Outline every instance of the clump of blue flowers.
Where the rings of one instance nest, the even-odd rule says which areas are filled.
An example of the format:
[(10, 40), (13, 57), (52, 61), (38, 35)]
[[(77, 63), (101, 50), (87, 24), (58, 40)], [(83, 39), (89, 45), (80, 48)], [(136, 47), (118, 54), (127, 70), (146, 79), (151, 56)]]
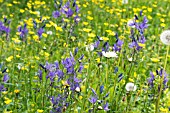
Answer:
[(150, 88), (154, 88), (160, 90), (160, 85), (162, 84), (156, 84), (160, 82), (156, 82), (161, 78), (164, 77), (163, 80), (163, 85), (162, 83), (163, 87), (163, 91), (164, 90), (168, 88), (168, 75), (164, 69), (163, 71), (162, 67), (160, 70), (156, 70), (156, 75), (153, 74), (153, 72), (150, 72), (150, 78), (148, 78), (148, 86), (149, 84)]
[(90, 98), (88, 99), (91, 104), (92, 104), (92, 108), (89, 109), (89, 112), (96, 112), (100, 110), (109, 111), (109, 105), (107, 101), (106, 100), (106, 99), (109, 95), (109, 93), (105, 93), (104, 90), (104, 85), (101, 85), (99, 91), (100, 89), (99, 93), (100, 92), (99, 96), (100, 95), (99, 97), (96, 92), (93, 88), (91, 88), (92, 94)]
[(9, 35), (9, 34), (11, 30), (9, 26), (11, 22), (9, 19), (9, 22), (5, 16), (4, 18), (4, 22), (0, 21), (0, 34), (1, 36), (5, 34), (7, 39), (8, 39)]
[[(0, 92), (8, 90), (5, 88), (5, 84), (10, 80), (8, 79), (10, 78), (7, 72), (7, 68), (3, 69), (1, 68), (3, 67), (0, 67), (1, 70), (0, 74), (1, 72), (0, 76), (2, 73), (2, 80), (0, 84)], [(0, 64), (0, 66), (1, 66), (1, 65)]]
[[(134, 19), (129, 21), (128, 24), (129, 27), (130, 25), (131, 29), (131, 34), (130, 39), (131, 37), (131, 42), (129, 44), (129, 48), (134, 48), (138, 51), (142, 49), (142, 46), (139, 45), (139, 43), (144, 44), (146, 41), (146, 37), (145, 39), (144, 33), (145, 29), (147, 29), (149, 25), (148, 24), (148, 20), (146, 16), (144, 16), (142, 22), (137, 22), (139, 19), (139, 17), (135, 15), (135, 18)], [(142, 16), (141, 12), (140, 15), (141, 16)]]
[[(72, 52), (70, 52), (70, 57), (68, 57), (66, 58), (61, 60), (61, 62), (55, 61), (57, 62), (51, 63), (46, 62), (46, 64), (44, 65), (40, 64), (41, 70), (40, 68), (37, 74), (37, 75), (41, 84), (44, 80), (43, 79), (43, 69), (45, 72), (46, 77), (45, 75), (46, 86), (44, 87), (49, 87), (49, 89), (47, 89), (47, 93), (45, 95), (50, 98), (52, 105), (52, 110), (49, 112), (54, 113), (59, 112), (59, 113), (63, 112), (73, 103), (75, 98), (80, 94), (81, 90), (80, 84), (82, 80), (77, 77), (77, 73), (81, 73), (84, 67), (82, 61), (84, 55), (81, 55), (79, 59), (77, 60), (75, 60), (74, 55), (76, 55), (78, 51), (78, 48), (76, 48), (73, 56)], [(58, 91), (54, 91), (55, 88)]]

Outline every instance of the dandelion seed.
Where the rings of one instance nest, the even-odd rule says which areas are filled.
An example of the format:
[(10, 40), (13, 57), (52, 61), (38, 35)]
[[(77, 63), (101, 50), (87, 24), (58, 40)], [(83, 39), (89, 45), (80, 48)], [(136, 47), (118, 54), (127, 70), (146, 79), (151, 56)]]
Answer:
[(170, 30), (166, 30), (162, 32), (160, 36), (160, 38), (163, 44), (164, 43), (166, 45), (170, 45)]
[(135, 84), (130, 82), (131, 83), (127, 83), (125, 87), (127, 91), (135, 91), (137, 88)]
[(128, 0), (122, 0), (122, 4), (128, 4)]
[(86, 46), (86, 51), (93, 51), (94, 49), (94, 45), (92, 44)]

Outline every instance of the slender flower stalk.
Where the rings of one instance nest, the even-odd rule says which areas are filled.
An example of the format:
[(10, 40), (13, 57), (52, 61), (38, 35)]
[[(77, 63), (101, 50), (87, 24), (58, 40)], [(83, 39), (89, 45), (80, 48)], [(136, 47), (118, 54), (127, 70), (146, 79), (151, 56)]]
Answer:
[[(162, 84), (164, 80), (164, 73), (162, 73), (162, 77), (160, 83), (160, 90), (158, 94), (158, 98), (156, 102), (156, 108), (155, 113), (159, 113), (159, 105), (160, 99), (162, 92), (163, 84)], [(170, 46), (167, 46), (166, 58), (164, 64), (164, 71), (166, 69), (167, 61), (169, 49)]]
[(109, 59), (107, 57), (107, 62), (106, 75), (106, 83), (107, 85), (108, 77), (108, 73), (109, 63), (108, 59), (109, 61)]

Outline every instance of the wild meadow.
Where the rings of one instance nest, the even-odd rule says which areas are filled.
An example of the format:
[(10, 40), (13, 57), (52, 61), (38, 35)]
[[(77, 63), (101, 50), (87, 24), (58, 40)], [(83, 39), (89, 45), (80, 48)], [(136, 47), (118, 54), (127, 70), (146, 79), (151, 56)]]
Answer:
[(170, 68), (170, 29), (170, 0), (78, 0), (0, 0), (0, 113), (91, 113), (170, 113), (170, 92), (169, 88)]

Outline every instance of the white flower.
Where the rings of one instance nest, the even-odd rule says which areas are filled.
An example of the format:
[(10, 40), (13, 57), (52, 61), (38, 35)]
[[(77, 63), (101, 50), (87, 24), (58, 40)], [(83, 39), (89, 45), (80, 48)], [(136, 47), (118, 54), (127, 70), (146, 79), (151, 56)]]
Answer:
[(93, 51), (94, 49), (94, 45), (92, 44), (86, 46), (86, 51)]
[(117, 58), (118, 57), (116, 53), (117, 52), (111, 51), (108, 52), (102, 51), (102, 55), (105, 57), (109, 58), (113, 57)]
[[(135, 28), (135, 25), (132, 24), (134, 24), (134, 20), (129, 20), (127, 23), (128, 26), (132, 28)], [(133, 26), (130, 26), (131, 25)]]
[(133, 84), (135, 83), (130, 83), (132, 82), (128, 83), (127, 83), (125, 87), (127, 91), (135, 91), (137, 89), (136, 85)]
[(78, 87), (76, 87), (75, 91), (80, 92), (80, 88)]
[(98, 109), (101, 110), (104, 108), (102, 106), (98, 106)]
[(47, 31), (47, 34), (52, 35), (52, 31)]
[(165, 31), (161, 33), (160, 38), (163, 44), (164, 43), (166, 45), (170, 45), (170, 30), (165, 30)]
[(133, 58), (131, 57), (129, 58), (128, 56), (128, 61), (132, 62), (133, 60)]
[(18, 67), (19, 71), (22, 67), (22, 63), (18, 63), (17, 69)]
[(122, 0), (122, 4), (128, 4), (128, 0)]

